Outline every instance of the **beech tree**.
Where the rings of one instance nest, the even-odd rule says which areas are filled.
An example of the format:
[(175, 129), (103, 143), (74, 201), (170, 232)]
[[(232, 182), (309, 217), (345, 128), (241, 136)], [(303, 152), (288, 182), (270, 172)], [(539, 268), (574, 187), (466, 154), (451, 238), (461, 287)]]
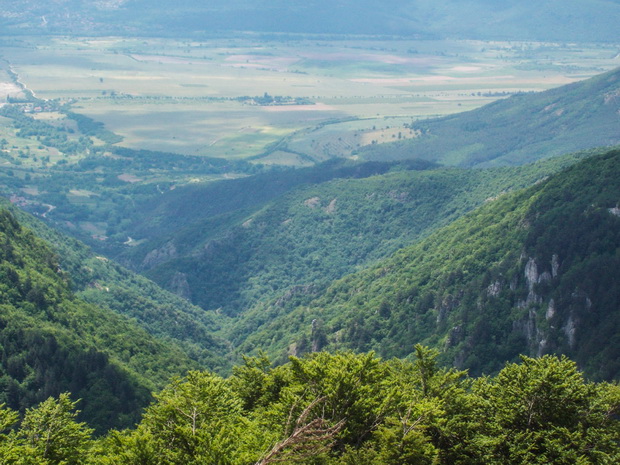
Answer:
[(3, 465), (78, 465), (86, 463), (91, 443), (92, 430), (83, 423), (77, 421), (76, 402), (71, 401), (69, 394), (63, 393), (57, 399), (51, 397), (37, 406), (27, 410), (19, 429), (8, 430), (17, 422), (18, 414), (1, 406), (0, 411), (0, 455)]
[(620, 386), (603, 382), (599, 384), (586, 382), (574, 363), (567, 358), (548, 355), (541, 358), (522, 357), (522, 362), (509, 364), (494, 378), (483, 378), (474, 383), (472, 393), (474, 406), (469, 414), (473, 433), (470, 446), (479, 463), (492, 464), (595, 464), (618, 463), (620, 459), (618, 440), (620, 436), (619, 422), (615, 416), (620, 412)]
[(438, 351), (416, 345), (416, 360), (382, 360), (371, 353), (316, 353), (291, 359), (290, 363), (273, 368), (265, 354), (249, 358), (227, 379), (208, 372), (191, 371), (183, 378), (177, 378), (158, 394), (135, 429), (109, 432), (105, 437), (93, 440), (90, 429), (76, 420), (75, 404), (66, 393), (27, 410), (20, 425), (18, 414), (0, 405), (0, 464), (13, 465), (266, 465), (274, 464), (333, 465), (603, 465), (620, 463), (620, 385), (589, 382), (579, 372), (575, 363), (564, 357), (548, 356), (537, 358), (522, 357), (520, 363), (509, 363), (497, 375), (471, 379), (465, 372), (437, 365)]

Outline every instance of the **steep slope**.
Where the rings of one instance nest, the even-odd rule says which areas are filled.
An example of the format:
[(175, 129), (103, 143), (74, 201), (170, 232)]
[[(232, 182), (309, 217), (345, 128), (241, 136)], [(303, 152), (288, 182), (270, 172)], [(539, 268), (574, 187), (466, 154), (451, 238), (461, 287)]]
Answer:
[(9, 31), (50, 33), (183, 35), (202, 34), (206, 31), (235, 31), (244, 30), (287, 33), (370, 34), (433, 37), (451, 37), (517, 40), (550, 40), (613, 41), (619, 38), (616, 19), (620, 13), (620, 6), (615, 0), (545, 0), (533, 5), (515, 0), (492, 1), (486, 0), (467, 1), (461, 0), (411, 0), (407, 1), (385, 0), (342, 0), (336, 3), (320, 0), (306, 2), (279, 0), (260, 1), (240, 0), (230, 1), (172, 0), (118, 0), (112, 1), (58, 0), (48, 3), (32, 0), (5, 0), (0, 15), (0, 24)]
[(421, 158), (448, 165), (463, 166), (516, 165), (546, 157), (597, 146), (609, 146), (620, 144), (620, 68), (590, 79), (535, 94), (522, 94), (498, 101), (472, 111), (433, 120), (412, 123), (412, 127), (424, 135), (415, 139), (364, 148), (358, 153), (365, 159), (389, 160), (412, 158)]
[(608, 379), (620, 377), (620, 285), (617, 270), (620, 265), (620, 152), (616, 150), (584, 161), (529, 189), (500, 197), (409, 248), (404, 249), (370, 269), (337, 281), (322, 295), (306, 305), (283, 309), (274, 304), (260, 309), (266, 321), (261, 331), (245, 339), (240, 348), (269, 347), (272, 353), (296, 353), (324, 348), (373, 349), (384, 356), (406, 356), (419, 341), (440, 348), (445, 361), (478, 373), (494, 371), (521, 353), (536, 355), (559, 351), (573, 357), (590, 376)]
[(67, 275), (60, 267), (56, 257), (45, 243), (19, 224), (11, 213), (4, 209), (0, 211), (0, 364), (0, 403), (5, 403), (11, 408), (22, 410), (49, 397), (70, 390), (76, 399), (81, 398), (82, 417), (101, 432), (112, 427), (124, 427), (132, 425), (139, 417), (141, 409), (150, 401), (152, 391), (163, 386), (173, 374), (179, 374), (195, 366), (182, 351), (156, 340), (128, 319), (80, 300), (70, 292)]
[(166, 291), (147, 279), (124, 268), (112, 261), (95, 253), (82, 243), (51, 228), (41, 221), (21, 211), (4, 204), (9, 202), (0, 199), (0, 205), (9, 209), (19, 222), (33, 230), (38, 236), (46, 241), (58, 257), (59, 264), (69, 277), (72, 291), (81, 299), (133, 319), (149, 333), (175, 346), (203, 367), (218, 371), (226, 371), (229, 367), (230, 361), (225, 358), (229, 348), (227, 342), (214, 335), (220, 326), (212, 312), (207, 312), (190, 304), (187, 300)]
[[(134, 266), (165, 288), (182, 295), (204, 309), (221, 309), (227, 315), (239, 315), (258, 302), (276, 296), (286, 298), (314, 293), (329, 282), (388, 255), (418, 239), (504, 191), (525, 187), (575, 161), (577, 155), (524, 167), (483, 170), (442, 169), (408, 170), (398, 165), (379, 165), (397, 170), (380, 175), (333, 179), (324, 175), (325, 182), (302, 184), (267, 203), (260, 203), (251, 210), (243, 209), (213, 216), (198, 206), (199, 202), (214, 206), (218, 202), (208, 196), (217, 186), (207, 185), (201, 198), (197, 188), (185, 191), (176, 189), (174, 205), (182, 203), (194, 213), (193, 221), (185, 223), (184, 217), (170, 215), (167, 221), (179, 225), (178, 229), (130, 250)], [(363, 169), (368, 165), (350, 165), (368, 174), (382, 171)], [(342, 162), (334, 162), (323, 168), (337, 166)], [(169, 230), (162, 224), (162, 231)]]

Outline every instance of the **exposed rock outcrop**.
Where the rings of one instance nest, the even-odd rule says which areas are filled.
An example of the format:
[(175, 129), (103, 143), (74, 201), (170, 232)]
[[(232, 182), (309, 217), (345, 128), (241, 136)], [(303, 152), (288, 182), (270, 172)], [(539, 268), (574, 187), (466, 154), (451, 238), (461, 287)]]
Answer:
[(170, 283), (170, 291), (188, 300), (192, 299), (191, 298), (191, 292), (186, 273), (176, 272), (173, 276)]
[(178, 256), (177, 249), (174, 243), (171, 241), (161, 247), (153, 250), (146, 255), (142, 263), (142, 267), (145, 269), (149, 269), (154, 267)]

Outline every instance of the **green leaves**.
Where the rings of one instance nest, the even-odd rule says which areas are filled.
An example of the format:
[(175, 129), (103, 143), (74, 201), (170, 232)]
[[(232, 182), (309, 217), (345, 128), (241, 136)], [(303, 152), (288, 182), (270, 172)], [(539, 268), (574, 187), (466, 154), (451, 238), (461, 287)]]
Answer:
[(538, 359), (522, 357), (522, 364), (509, 364), (493, 379), (484, 379), (475, 384), (472, 393), (475, 406), (472, 410), (473, 416), (480, 415), (484, 420), (470, 423), (474, 434), (472, 444), (488, 463), (506, 464), (587, 463), (611, 463), (618, 458), (619, 451), (611, 438), (618, 438), (618, 420), (612, 417), (620, 405), (617, 398), (618, 386), (605, 384), (597, 385), (586, 382), (574, 363), (564, 357), (545, 356)]
[(0, 405), (0, 453), (0, 457), (2, 465), (81, 465), (86, 463), (91, 445), (91, 435), (93, 431), (83, 423), (77, 421), (76, 402), (71, 401), (67, 393), (63, 393), (57, 399), (53, 398), (48, 399), (37, 406), (27, 410), (19, 429), (6, 432), (8, 428), (16, 423), (18, 415)]
[[(0, 413), (0, 455), (8, 465), (207, 465), (267, 465), (276, 463), (314, 465), (486, 465), (573, 464), (606, 465), (620, 461), (620, 387), (616, 384), (587, 382), (569, 359), (547, 356), (537, 359), (523, 357), (521, 363), (508, 364), (497, 376), (472, 380), (458, 370), (442, 368), (436, 362), (437, 352), (416, 345), (417, 361), (381, 360), (373, 354), (321, 353), (293, 359), (288, 364), (273, 368), (266, 357), (249, 358), (228, 380), (208, 372), (190, 371), (185, 378), (177, 378), (158, 395), (134, 430), (114, 431), (96, 441), (89, 438), (92, 431), (76, 420), (75, 404), (65, 393), (57, 399), (51, 398), (27, 411), (22, 423), (16, 427), (17, 413), (1, 407)], [(247, 397), (252, 387), (257, 387), (259, 396)]]
[(58, 399), (50, 398), (36, 407), (28, 410), (21, 425), (19, 436), (23, 441), (24, 445), (31, 448), (35, 454), (51, 464), (77, 465), (83, 463), (89, 445), (88, 441), (93, 430), (87, 427), (85, 423), (76, 422), (77, 413), (75, 409), (77, 402), (72, 402), (67, 393), (62, 393)]
[(190, 366), (189, 360), (179, 349), (156, 340), (129, 320), (112, 312), (87, 303), (75, 297), (70, 288), (67, 275), (61, 270), (56, 256), (47, 244), (21, 225), (7, 209), (0, 209), (0, 319), (0, 402), (5, 402), (10, 408), (22, 411), (52, 396), (58, 396), (65, 391), (70, 391), (77, 397), (82, 398), (80, 419), (86, 420), (102, 434), (114, 427), (130, 426), (139, 420), (140, 412), (150, 401), (151, 391), (166, 384), (172, 375), (181, 373)]
[[(427, 237), (369, 268), (335, 281), (318, 295), (308, 295), (304, 301), (258, 306), (242, 318), (261, 329), (246, 338), (243, 348), (262, 347), (271, 354), (297, 353), (312, 350), (317, 334), (321, 336), (321, 350), (374, 350), (383, 357), (407, 357), (415, 342), (441, 349), (439, 361), (467, 369), (474, 375), (498, 372), (506, 361), (517, 361), (520, 354), (535, 356), (551, 353), (567, 353), (592, 379), (616, 379), (620, 370), (620, 288), (615, 270), (620, 266), (620, 220), (615, 212), (620, 188), (620, 151), (614, 150), (593, 156), (525, 190), (501, 196)], [(425, 171), (417, 176), (435, 176), (435, 182), (443, 183), (438, 172)]]
[[(249, 456), (257, 458), (260, 451), (256, 446), (258, 436), (253, 432), (254, 424), (248, 419), (242, 416), (242, 403), (240, 398), (235, 395), (228, 382), (219, 376), (206, 372), (190, 371), (184, 379), (176, 379), (156, 397), (158, 401), (146, 411), (143, 420), (138, 429), (141, 437), (146, 439), (151, 450), (158, 451), (158, 460), (164, 464), (201, 464), (205, 463), (226, 465), (240, 463), (243, 457)], [(141, 444), (134, 438), (134, 444)]]

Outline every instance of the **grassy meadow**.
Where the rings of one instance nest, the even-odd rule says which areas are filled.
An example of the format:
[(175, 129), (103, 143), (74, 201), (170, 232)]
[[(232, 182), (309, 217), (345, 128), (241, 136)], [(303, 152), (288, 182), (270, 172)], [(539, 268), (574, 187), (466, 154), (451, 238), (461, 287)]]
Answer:
[[(234, 38), (220, 38), (199, 42), (166, 39), (82, 38), (26, 38), (3, 42), (0, 53), (23, 84), (39, 98), (71, 102), (72, 110), (104, 123), (107, 129), (123, 137), (119, 146), (234, 159), (249, 158), (269, 164), (303, 165), (335, 156), (348, 156), (359, 146), (390, 141), (400, 137), (416, 137), (403, 127), (412, 120), (469, 110), (514, 92), (538, 91), (583, 79), (618, 65), (617, 45), (459, 41), (421, 41), (373, 38), (328, 40), (321, 36), (263, 40), (259, 36), (249, 34)], [(304, 99), (313, 104), (256, 105), (251, 98), (266, 95)], [(3, 137), (8, 130), (1, 127)]]

